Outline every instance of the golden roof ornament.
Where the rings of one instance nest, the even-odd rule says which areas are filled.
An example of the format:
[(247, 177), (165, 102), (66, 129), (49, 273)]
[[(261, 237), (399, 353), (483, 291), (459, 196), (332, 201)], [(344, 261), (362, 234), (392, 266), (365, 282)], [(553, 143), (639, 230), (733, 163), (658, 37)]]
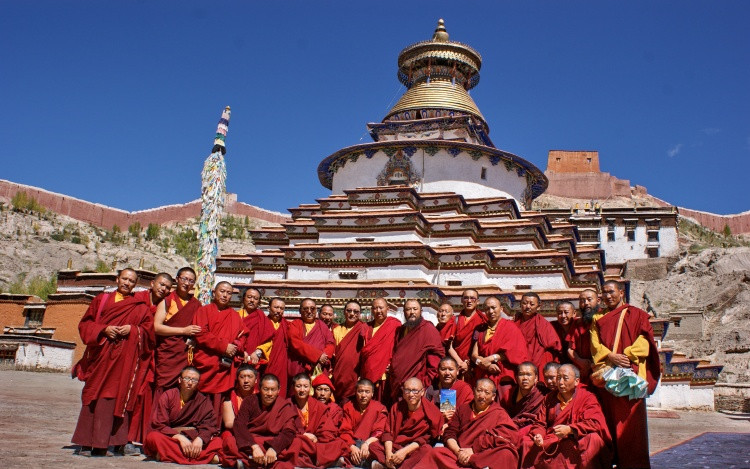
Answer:
[(443, 19), (442, 18), (438, 20), (438, 25), (434, 33), (432, 40), (436, 42), (449, 42), (449, 35), (446, 30)]

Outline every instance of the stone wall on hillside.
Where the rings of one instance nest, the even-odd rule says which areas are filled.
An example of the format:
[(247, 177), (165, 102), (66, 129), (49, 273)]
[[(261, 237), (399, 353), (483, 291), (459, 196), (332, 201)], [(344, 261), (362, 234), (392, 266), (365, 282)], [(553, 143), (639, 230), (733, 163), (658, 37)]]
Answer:
[[(729, 226), (732, 234), (750, 234), (750, 211), (743, 212), (738, 214), (723, 215), (700, 211), (682, 207), (678, 207), (680, 215), (692, 219), (699, 224), (707, 228), (717, 232), (723, 232), (725, 226)], [(670, 206), (671, 204), (656, 197), (649, 195), (648, 197), (656, 204), (662, 206)]]
[[(195, 200), (184, 204), (164, 206), (141, 211), (130, 212), (52, 192), (36, 187), (0, 180), (0, 198), (11, 199), (20, 191), (24, 191), (31, 197), (35, 198), (40, 205), (51, 211), (106, 229), (111, 229), (115, 224), (124, 230), (137, 221), (144, 227), (151, 223), (162, 224), (173, 222), (181, 222), (191, 218), (199, 217), (201, 209), (201, 200)], [(228, 194), (225, 212), (229, 214), (254, 218), (275, 224), (286, 222), (291, 218), (280, 213), (266, 210), (237, 201), (235, 194)]]

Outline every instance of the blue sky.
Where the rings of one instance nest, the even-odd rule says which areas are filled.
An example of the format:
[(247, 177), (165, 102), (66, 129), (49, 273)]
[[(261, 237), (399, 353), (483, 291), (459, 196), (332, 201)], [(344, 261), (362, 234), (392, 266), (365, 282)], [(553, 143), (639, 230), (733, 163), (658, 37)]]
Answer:
[(340, 148), (369, 140), (364, 124), (381, 120), (405, 89), (396, 80), (396, 55), (407, 45), (430, 38), (438, 18), (444, 18), (451, 39), (471, 45), (483, 55), (480, 84), (470, 93), (489, 123), (494, 144), (545, 168), (549, 149), (599, 150), (602, 170), (647, 187), (652, 194), (680, 206), (725, 214), (750, 210), (745, 184), (750, 165), (750, 2), (738, 1), (416, 2), (330, 2), (58, 1), (0, 2), (0, 162), (0, 177), (128, 210), (137, 210), (199, 198), (200, 172), (223, 107), (230, 104), (233, 112), (227, 142), (228, 189), (244, 202), (279, 211), (328, 195), (315, 174), (320, 161)]

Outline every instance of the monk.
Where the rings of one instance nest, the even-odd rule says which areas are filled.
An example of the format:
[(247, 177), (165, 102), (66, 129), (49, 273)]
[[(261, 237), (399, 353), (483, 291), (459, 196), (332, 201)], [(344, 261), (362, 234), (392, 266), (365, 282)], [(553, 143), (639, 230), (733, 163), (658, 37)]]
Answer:
[(229, 306), (234, 288), (229, 282), (221, 281), (214, 287), (212, 303), (201, 307), (194, 314), (193, 323), (201, 328), (201, 332), (195, 335), (195, 343), (193, 365), (200, 371), (203, 378), (199, 385), (199, 390), (210, 397), (214, 405), (214, 414), (219, 422), (221, 414), (221, 405), (224, 395), (233, 388), (235, 379), (234, 357), (239, 353), (242, 357), (242, 337), (246, 332), (243, 327), (243, 322), (236, 310)]
[(452, 347), (455, 334), (455, 328), (456, 324), (454, 311), (452, 307), (448, 302), (440, 305), (437, 312), (437, 321), (436, 328), (440, 333), (441, 339), (446, 351), (446, 355), (449, 355), (454, 358), (457, 362), (460, 360)]
[(330, 369), (330, 360), (334, 353), (335, 343), (333, 336), (328, 326), (322, 321), (316, 318), (317, 308), (314, 300), (307, 298), (302, 300), (299, 311), (301, 318), (292, 321), (289, 325), (289, 356), (290, 360), (288, 373), (290, 377), (303, 372), (315, 376), (325, 371), (327, 373)]
[(243, 321), (243, 325), (248, 334), (244, 338), (244, 361), (258, 367), (260, 366), (264, 355), (259, 346), (268, 343), (272, 338), (276, 330), (273, 326), (270, 320), (260, 308), (261, 296), (259, 290), (252, 288), (247, 288), (242, 295), (242, 307), (238, 312)]
[(340, 465), (351, 466), (362, 468), (367, 467), (371, 461), (369, 446), (378, 441), (385, 430), (388, 415), (388, 411), (384, 405), (373, 399), (374, 393), (374, 386), (372, 382), (366, 379), (361, 379), (357, 382), (355, 398), (343, 405), (343, 420), (340, 431), (340, 437), (344, 444), (344, 455)]
[(574, 319), (571, 326), (566, 339), (568, 343), (568, 355), (570, 362), (576, 366), (580, 371), (581, 375), (581, 379), (584, 384), (590, 384), (589, 377), (592, 371), (593, 363), (593, 358), (591, 350), (591, 340), (590, 331), (594, 316), (600, 312), (600, 301), (597, 292), (592, 289), (585, 289), (579, 296), (579, 308), (580, 316)]
[(329, 377), (324, 374), (320, 374), (312, 381), (312, 385), (314, 392), (314, 398), (324, 404), (328, 407), (331, 419), (334, 423), (334, 424), (338, 430), (342, 424), (343, 414), (342, 408), (335, 402), (334, 392), (335, 394), (335, 388)]
[(543, 369), (546, 364), (551, 361), (557, 361), (560, 355), (562, 348), (560, 340), (552, 325), (538, 313), (541, 303), (539, 296), (533, 292), (528, 292), (523, 295), (521, 301), (521, 313), (516, 316), (515, 322), (523, 334), (526, 342), (530, 361), (532, 361), (538, 369)]
[(373, 458), (372, 469), (381, 469), (385, 466), (391, 469), (411, 469), (431, 450), (431, 446), (439, 436), (444, 423), (444, 419), (438, 408), (424, 397), (424, 388), (421, 378), (412, 377), (405, 380), (402, 390), (402, 400), (392, 406), (389, 412), (386, 428), (378, 442), (373, 442), (370, 446), (370, 452)]
[(304, 374), (300, 374), (292, 378), (293, 394), (292, 400), (297, 410), (301, 423), (297, 436), (288, 450), (294, 455), (294, 465), (298, 467), (313, 468), (325, 468), (332, 465), (341, 456), (343, 448), (341, 442), (338, 438), (338, 430), (331, 418), (329, 408), (324, 404), (310, 396), (311, 384), (310, 376)]
[(493, 381), (483, 377), (477, 381), (473, 392), (474, 396), (471, 402), (458, 407), (456, 414), (449, 424), (443, 435), (444, 447), (432, 448), (423, 460), (414, 469), (457, 469), (461, 467), (499, 469), (516, 468), (518, 464), (518, 442), (517, 427), (502, 408), (496, 402), (496, 388)]
[(211, 400), (197, 390), (201, 376), (196, 367), (188, 366), (182, 372), (178, 380), (178, 388), (173, 388), (164, 392), (154, 407), (151, 424), (152, 431), (148, 433), (144, 445), (144, 452), (158, 461), (192, 465), (218, 462), (218, 454), (222, 445), (222, 439), (217, 437), (219, 429)]
[(571, 361), (569, 355), (569, 346), (566, 339), (572, 327), (576, 314), (576, 310), (574, 306), (571, 302), (565, 301), (558, 304), (556, 308), (557, 319), (550, 322), (558, 336), (562, 347), (561, 352), (558, 358), (558, 362), (563, 363), (570, 363)]
[(233, 427), (234, 433), (242, 459), (237, 461), (237, 467), (285, 469), (290, 469), (294, 466), (291, 461), (294, 455), (284, 449), (289, 447), (295, 438), (301, 425), (298, 413), (291, 401), (287, 398), (280, 396), (278, 378), (267, 374), (262, 377), (258, 394), (243, 401)]
[(471, 364), (470, 356), (472, 351), (474, 330), (487, 322), (487, 318), (483, 312), (478, 309), (479, 304), (479, 296), (477, 291), (473, 289), (465, 289), (462, 294), (462, 302), (463, 308), (455, 320), (455, 326), (454, 339), (452, 344), (459, 367), (459, 374), (461, 375), (469, 371)]
[(395, 402), (401, 391), (406, 380), (412, 377), (420, 379), (424, 388), (431, 383), (437, 374), (437, 366), (440, 360), (445, 354), (439, 334), (432, 323), (423, 320), (421, 306), (418, 300), (410, 299), (405, 302), (404, 309), (405, 323), (396, 330), (396, 336), (391, 363), (391, 394), (390, 392), (391, 402)]
[(524, 441), (523, 448), (524, 454), (522, 468), (554, 469), (575, 468), (611, 468), (610, 449), (610, 437), (601, 407), (595, 396), (579, 386), (580, 378), (577, 368), (569, 364), (564, 364), (558, 369), (557, 392), (551, 393), (546, 397), (539, 418), (540, 424), (533, 425)]
[(373, 320), (368, 324), (369, 328), (365, 344), (360, 353), (360, 376), (373, 382), (375, 387), (375, 399), (383, 403), (386, 398), (390, 400), (390, 389), (386, 386), (387, 372), (390, 366), (395, 340), (396, 330), (401, 326), (401, 322), (397, 319), (388, 315), (388, 305), (384, 298), (377, 298), (372, 302), (371, 309)]
[(507, 387), (515, 385), (515, 370), (520, 363), (528, 360), (528, 354), (525, 339), (515, 323), (507, 319), (502, 318), (503, 307), (498, 298), (493, 296), (486, 299), (484, 304), (487, 322), (477, 327), (475, 335), (476, 339), (473, 348), (471, 357), (475, 367), (474, 376), (478, 378), (486, 377), (492, 380), (498, 388)]
[(345, 305), (344, 314), (344, 323), (333, 328), (333, 336), (335, 341), (334, 362), (332, 377), (336, 392), (336, 400), (342, 405), (353, 397), (356, 387), (356, 382), (360, 373), (360, 354), (366, 340), (368, 325), (361, 321), (361, 305), (355, 301), (350, 301)]
[[(455, 360), (449, 356), (445, 356), (439, 361), (437, 379), (425, 390), (425, 397), (434, 404), (439, 407), (444, 417), (446, 427), (454, 415), (456, 409), (462, 405), (471, 402), (473, 395), (473, 389), (465, 382), (458, 379), (458, 366)], [(455, 398), (453, 402), (449, 404), (445, 404), (441, 392), (445, 390), (452, 390)]]
[(220, 458), (227, 466), (234, 466), (242, 457), (237, 446), (233, 431), (234, 424), (243, 400), (254, 396), (256, 387), (258, 383), (258, 372), (256, 368), (246, 362), (238, 367), (235, 386), (226, 400), (222, 403), (222, 419), (224, 431), (221, 433), (222, 447), (220, 454)]
[(129, 419), (135, 405), (135, 394), (131, 389), (141, 389), (151, 358), (154, 345), (153, 318), (146, 304), (131, 294), (138, 281), (137, 273), (131, 267), (121, 270), (116, 279), (117, 291), (100, 294), (93, 300), (78, 326), (81, 338), (86, 347), (82, 358), (73, 368), (72, 375), (85, 382), (81, 395), (82, 405), (72, 442), (81, 446), (77, 454), (88, 456), (106, 456), (108, 446), (125, 445), (128, 441)]
[[(131, 416), (128, 438), (129, 442), (121, 450), (121, 454), (136, 456), (141, 454), (140, 450), (134, 446), (132, 442), (143, 442), (146, 434), (150, 428), (150, 418), (152, 406), (154, 379), (154, 362), (153, 353), (141, 388), (137, 393), (135, 406)], [(148, 305), (150, 314), (154, 315), (158, 305), (171, 291), (173, 280), (170, 274), (162, 272), (157, 274), (150, 283), (150, 288), (133, 294), (136, 298), (141, 299)]]
[(544, 395), (557, 390), (557, 381), (558, 371), (560, 364), (555, 362), (548, 362), (544, 367), (542, 371), (543, 381), (537, 384), (538, 387)]
[(333, 306), (329, 304), (325, 304), (321, 306), (318, 315), (318, 319), (322, 320), (333, 332), (333, 330), (337, 324), (334, 321), (334, 317), (335, 315)]
[(264, 373), (276, 376), (279, 381), (280, 391), (282, 396), (286, 396), (288, 388), (288, 370), (289, 366), (288, 347), (288, 321), (284, 319), (285, 303), (281, 298), (275, 297), (269, 301), (268, 313), (268, 319), (274, 332), (270, 340), (257, 346), (256, 351), (260, 350), (262, 354), (261, 359), (267, 362)]
[(516, 371), (516, 385), (506, 389), (502, 395), (499, 395), (499, 403), (506, 411), (518, 428), (521, 436), (527, 434), (532, 424), (536, 423), (537, 418), (544, 400), (545, 396), (537, 386), (538, 378), (538, 371), (533, 363), (529, 362), (523, 362), (518, 367)]
[[(626, 303), (624, 285), (616, 281), (606, 281), (603, 286), (603, 300), (608, 312), (594, 317), (594, 324), (591, 330), (591, 342), (595, 365), (607, 364), (613, 366), (628, 368), (648, 382), (648, 394), (653, 393), (660, 376), (660, 362), (648, 314), (644, 311)], [(646, 404), (645, 399), (637, 399), (631, 400), (627, 397), (617, 397), (603, 390), (599, 395), (601, 399), (610, 432), (613, 437), (617, 464), (618, 468), (650, 468)], [(621, 315), (623, 317), (619, 342), (615, 350), (614, 344)]]
[(181, 370), (188, 365), (188, 357), (186, 340), (201, 332), (201, 327), (193, 324), (193, 316), (201, 304), (191, 293), (196, 280), (195, 271), (190, 267), (182, 267), (176, 274), (176, 287), (157, 307), (154, 317), (154, 328), (156, 336), (156, 347), (154, 355), (155, 373), (155, 380), (154, 401), (158, 400), (160, 395), (166, 390), (176, 386)]

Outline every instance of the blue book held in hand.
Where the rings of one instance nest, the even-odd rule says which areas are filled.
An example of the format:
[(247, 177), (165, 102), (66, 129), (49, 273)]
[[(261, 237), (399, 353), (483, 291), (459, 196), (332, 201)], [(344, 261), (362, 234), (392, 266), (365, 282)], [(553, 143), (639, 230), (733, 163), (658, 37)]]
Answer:
[(442, 389), (440, 391), (440, 410), (443, 411), (451, 410), (455, 410), (456, 404), (456, 391), (451, 389), (446, 390)]

